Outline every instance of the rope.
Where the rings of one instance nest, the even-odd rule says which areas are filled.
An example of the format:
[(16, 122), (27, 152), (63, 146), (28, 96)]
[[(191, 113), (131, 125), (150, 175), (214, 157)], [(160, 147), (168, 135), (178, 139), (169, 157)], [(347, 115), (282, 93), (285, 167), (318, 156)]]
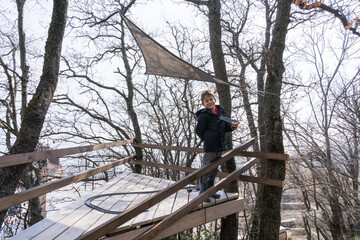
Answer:
[[(94, 196), (89, 198), (85, 201), (85, 205), (91, 208), (101, 212), (112, 214), (120, 214), (124, 211), (114, 211), (102, 208), (93, 204), (92, 205), (92, 201), (98, 198), (105, 197), (107, 197), (117, 195), (122, 195), (141, 194), (150, 194), (158, 192), (162, 191), (161, 190), (157, 190), (155, 191), (151, 191), (133, 192), (128, 192), (112, 193), (97, 195)], [(197, 191), (199, 190), (199, 186), (189, 186), (182, 189), (188, 190), (187, 191), (188, 193), (193, 191), (193, 190)]]

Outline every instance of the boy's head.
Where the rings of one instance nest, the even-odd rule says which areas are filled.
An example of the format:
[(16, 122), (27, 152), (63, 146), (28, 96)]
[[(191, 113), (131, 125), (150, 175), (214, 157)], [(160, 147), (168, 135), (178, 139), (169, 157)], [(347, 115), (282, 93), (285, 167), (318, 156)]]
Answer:
[(205, 106), (205, 102), (204, 100), (211, 98), (213, 98), (214, 102), (216, 101), (215, 95), (213, 91), (209, 89), (204, 91), (203, 91), (201, 95), (201, 101), (204, 106)]

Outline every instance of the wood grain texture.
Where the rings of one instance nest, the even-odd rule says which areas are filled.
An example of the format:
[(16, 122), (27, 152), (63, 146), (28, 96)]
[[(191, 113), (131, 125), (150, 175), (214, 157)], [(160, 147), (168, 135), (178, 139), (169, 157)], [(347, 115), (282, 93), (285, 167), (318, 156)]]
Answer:
[(128, 144), (133, 143), (134, 139), (130, 139), (128, 140), (124, 140), (116, 142), (112, 142), (100, 144), (76, 147), (60, 149), (43, 151), (39, 152), (35, 152), (23, 153), (19, 154), (5, 155), (0, 157), (0, 167), (12, 166), (17, 165), (28, 163), (36, 161), (44, 160), (52, 158), (56, 158), (80, 153), (98, 150), (111, 147), (124, 145)]
[(130, 157), (108, 164), (83, 172), (73, 176), (64, 177), (64, 178), (46, 183), (24, 191), (20, 192), (4, 198), (0, 198), (0, 211), (7, 209), (10, 207), (28, 200), (58, 189), (62, 187), (66, 186), (72, 183), (78, 182), (86, 178), (113, 168), (117, 166), (121, 165), (134, 158), (136, 156), (130, 156)]
[(222, 179), (212, 187), (208, 189), (196, 198), (191, 201), (187, 204), (182, 207), (171, 215), (167, 217), (146, 232), (135, 238), (137, 240), (145, 240), (152, 239), (165, 229), (169, 227), (182, 217), (188, 213), (193, 209), (219, 190), (223, 188), (232, 181), (236, 179), (240, 174), (248, 170), (257, 163), (257, 159), (253, 159), (253, 160), (246, 162), (243, 166), (232, 173), (226, 178)]
[[(235, 156), (253, 157), (258, 158), (270, 159), (287, 161), (290, 159), (288, 154), (275, 153), (255, 152), (244, 151), (237, 153)], [(133, 143), (132, 145), (135, 147), (146, 148), (159, 149), (166, 150), (181, 151), (194, 152), (201, 153), (203, 152), (203, 148), (180, 147), (176, 146), (169, 146), (161, 145), (147, 144)]]
[(221, 164), (224, 163), (233, 157), (239, 152), (244, 150), (254, 144), (255, 139), (250, 139), (250, 140), (226, 153), (221, 156), (221, 158), (215, 161), (210, 164), (203, 167), (190, 174), (182, 179), (171, 185), (167, 188), (144, 201), (133, 207), (127, 211), (115, 217), (109, 221), (102, 224), (98, 227), (76, 239), (84, 239), (88, 240), (93, 239), (97, 239), (110, 232), (116, 229), (117, 227), (131, 219), (139, 214), (149, 208), (171, 195), (192, 182), (202, 176), (206, 173), (216, 168)]
[[(244, 210), (244, 199), (239, 199), (208, 207), (188, 214), (178, 220), (176, 226), (175, 224), (164, 230), (158, 234), (158, 236), (154, 237), (153, 240), (159, 240), (170, 236), (175, 234), (215, 220), (226, 216), (230, 214), (236, 213)], [(136, 238), (139, 235), (151, 229), (155, 225), (151, 225), (143, 228), (133, 230), (128, 232), (106, 238), (109, 240), (128, 240)]]
[[(188, 172), (189, 173), (193, 172), (197, 170), (196, 168), (184, 167), (166, 164), (157, 163), (149, 162), (135, 160), (131, 160), (128, 162), (135, 164), (149, 166), (160, 168), (170, 169), (178, 171)], [(284, 183), (284, 181), (271, 179), (267, 179), (258, 177), (244, 175), (240, 175), (237, 180), (239, 180), (247, 182), (251, 182), (256, 183), (269, 185), (274, 186), (283, 187)], [(218, 176), (221, 178), (227, 177), (230, 173), (222, 172), (218, 172)]]

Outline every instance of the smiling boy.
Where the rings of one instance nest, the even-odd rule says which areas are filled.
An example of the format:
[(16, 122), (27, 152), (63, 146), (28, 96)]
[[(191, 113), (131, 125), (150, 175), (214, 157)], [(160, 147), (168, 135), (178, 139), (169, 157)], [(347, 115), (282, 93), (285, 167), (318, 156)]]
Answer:
[[(219, 120), (219, 116), (226, 116), (225, 110), (218, 105), (216, 105), (216, 100), (214, 92), (211, 90), (204, 90), (201, 95), (201, 99), (202, 103), (205, 108), (200, 110), (195, 114), (198, 120), (196, 127), (196, 134), (203, 140), (204, 144), (204, 153), (202, 161), (202, 166), (204, 166), (215, 160), (221, 156), (222, 152), (228, 150), (226, 143), (226, 137), (225, 133), (232, 131), (238, 126), (239, 122), (233, 122), (231, 123)], [(199, 195), (206, 190), (214, 185), (214, 181), (218, 170), (214, 168), (214, 170), (201, 177), (199, 182), (200, 188)], [(219, 198), (221, 196), (219, 194), (215, 194), (211, 197), (215, 198)], [(210, 198), (205, 201), (209, 202)]]

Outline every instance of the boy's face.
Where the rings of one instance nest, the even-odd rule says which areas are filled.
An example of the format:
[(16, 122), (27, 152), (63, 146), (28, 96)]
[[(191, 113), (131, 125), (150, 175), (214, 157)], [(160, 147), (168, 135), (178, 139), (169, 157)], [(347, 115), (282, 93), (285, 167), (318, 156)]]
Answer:
[(203, 103), (202, 101), (204, 107), (212, 110), (213, 109), (215, 108), (216, 99), (211, 95), (205, 95), (203, 99)]

